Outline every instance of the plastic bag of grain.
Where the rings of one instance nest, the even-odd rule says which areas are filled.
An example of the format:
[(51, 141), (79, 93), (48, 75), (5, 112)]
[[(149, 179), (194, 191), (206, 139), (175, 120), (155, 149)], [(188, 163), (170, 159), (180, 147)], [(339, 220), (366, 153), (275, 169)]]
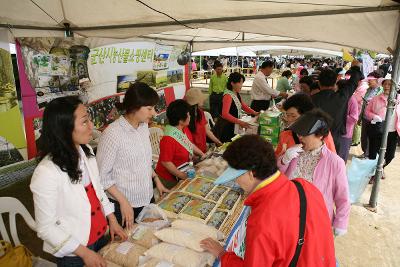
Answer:
[(106, 260), (107, 266), (108, 267), (121, 267), (123, 266), (114, 263), (110, 261)]
[(171, 263), (167, 261), (151, 257), (147, 256), (141, 256), (139, 259), (139, 263), (138, 267), (181, 267), (181, 266)]
[(144, 207), (138, 216), (136, 220), (137, 223), (142, 225), (146, 225), (156, 229), (160, 229), (166, 227), (170, 225), (170, 223), (166, 214), (163, 209), (161, 209), (158, 205), (152, 203), (147, 206)]
[(195, 232), (217, 240), (223, 240), (224, 238), (224, 234), (220, 231), (211, 226), (209, 226), (199, 222), (186, 220), (179, 220), (179, 219), (172, 222), (172, 227), (174, 228), (187, 230)]
[(131, 229), (125, 229), (125, 231), (128, 236), (128, 241), (132, 243), (137, 244), (146, 248), (149, 248), (160, 242), (154, 234), (157, 230), (151, 227), (144, 225), (138, 224), (134, 224)]
[(200, 246), (200, 242), (209, 236), (186, 229), (170, 228), (164, 228), (154, 233), (156, 237), (165, 242), (182, 246), (188, 248), (192, 249), (199, 252), (203, 252), (205, 250)]
[(121, 243), (115, 242), (109, 244), (102, 248), (98, 253), (107, 260), (119, 265), (123, 267), (136, 267), (138, 264), (140, 255), (141, 257), (147, 249), (142, 246), (125, 241)]
[(180, 246), (163, 242), (149, 249), (145, 254), (148, 256), (171, 262), (178, 265), (188, 267), (203, 267), (207, 265), (212, 265), (215, 259), (210, 253), (202, 252), (204, 253), (197, 252), (193, 250)]

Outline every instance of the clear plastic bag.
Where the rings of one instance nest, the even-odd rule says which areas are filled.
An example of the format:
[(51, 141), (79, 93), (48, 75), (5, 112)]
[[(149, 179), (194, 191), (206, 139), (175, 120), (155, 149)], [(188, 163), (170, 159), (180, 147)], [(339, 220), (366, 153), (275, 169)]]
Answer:
[(352, 204), (357, 202), (364, 191), (368, 183), (371, 176), (374, 175), (377, 163), (377, 159), (373, 160), (365, 159), (360, 159), (353, 157), (353, 158), (350, 164), (347, 168), (347, 174), (349, 186), (350, 201)]
[(160, 229), (166, 227), (170, 225), (170, 223), (167, 217), (167, 216), (163, 210), (155, 204), (150, 203), (148, 206), (144, 207), (138, 216), (136, 220), (137, 224), (145, 225), (155, 229)]

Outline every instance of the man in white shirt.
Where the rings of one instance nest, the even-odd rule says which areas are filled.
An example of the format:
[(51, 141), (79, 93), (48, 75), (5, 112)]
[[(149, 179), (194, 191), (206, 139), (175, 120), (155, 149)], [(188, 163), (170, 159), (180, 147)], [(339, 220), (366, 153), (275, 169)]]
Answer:
[(258, 112), (261, 110), (266, 110), (269, 108), (269, 104), (271, 99), (279, 96), (287, 99), (287, 94), (273, 89), (268, 83), (266, 78), (272, 73), (273, 69), (273, 61), (266, 61), (261, 64), (258, 74), (256, 74), (252, 85), (251, 94), (252, 101), (251, 106), (252, 109)]

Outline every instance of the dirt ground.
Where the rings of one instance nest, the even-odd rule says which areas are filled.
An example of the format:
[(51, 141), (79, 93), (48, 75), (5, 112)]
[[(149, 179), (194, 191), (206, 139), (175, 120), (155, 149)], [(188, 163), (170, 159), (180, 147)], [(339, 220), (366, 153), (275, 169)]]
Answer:
[[(336, 255), (339, 261), (340, 267), (362, 267), (395, 267), (400, 266), (400, 231), (399, 227), (400, 221), (400, 196), (399, 192), (400, 188), (400, 150), (398, 149), (396, 153), (396, 157), (385, 170), (386, 179), (381, 181), (380, 188), (377, 213), (370, 212), (362, 206), (369, 202), (369, 198), (371, 193), (372, 185), (368, 185), (358, 204), (352, 205), (350, 221), (348, 232), (345, 236), (337, 237), (335, 241)], [(357, 155), (361, 154), (360, 148), (353, 147), (351, 153)]]
[[(386, 179), (381, 182), (380, 192), (378, 202), (378, 209), (377, 213), (371, 212), (364, 208), (363, 204), (368, 203), (372, 186), (369, 184), (362, 197), (360, 203), (352, 206), (350, 222), (348, 232), (345, 236), (337, 237), (335, 241), (337, 258), (341, 267), (395, 267), (400, 266), (400, 231), (399, 227), (400, 221), (400, 179), (400, 150), (398, 149), (396, 157), (389, 166), (385, 169)], [(20, 217), (17, 217), (17, 224), (20, 240), (24, 244), (36, 255), (51, 260), (55, 260), (52, 256), (42, 251), (42, 241), (37, 238), (35, 233), (29, 229)], [(0, 196), (10, 196), (18, 198), (27, 208), (33, 216), (33, 210), (32, 195), (29, 189), (29, 178), (9, 187), (0, 190)], [(352, 147), (351, 153), (357, 155), (361, 154), (359, 147)], [(8, 220), (8, 216), (3, 216), (7, 224)]]

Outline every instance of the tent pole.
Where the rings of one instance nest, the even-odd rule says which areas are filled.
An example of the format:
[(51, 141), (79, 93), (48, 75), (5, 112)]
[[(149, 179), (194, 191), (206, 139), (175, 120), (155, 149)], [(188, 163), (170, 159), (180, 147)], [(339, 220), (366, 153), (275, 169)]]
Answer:
[(192, 85), (192, 61), (193, 45), (193, 41), (190, 41), (189, 44), (189, 56), (190, 54), (189, 59), (190, 57), (189, 64), (189, 84), (191, 89)]
[(393, 113), (396, 106), (396, 101), (397, 91), (400, 80), (400, 33), (398, 33), (396, 43), (395, 51), (393, 55), (394, 56), (392, 78), (392, 84), (390, 92), (388, 99), (388, 103), (386, 115), (385, 119), (384, 130), (382, 140), (375, 177), (375, 181), (373, 185), (372, 190), (367, 208), (375, 212), (377, 208), (377, 201), (381, 179), (383, 175), (383, 170), (384, 160), (387, 144), (388, 130), (388, 122), (392, 116)]

